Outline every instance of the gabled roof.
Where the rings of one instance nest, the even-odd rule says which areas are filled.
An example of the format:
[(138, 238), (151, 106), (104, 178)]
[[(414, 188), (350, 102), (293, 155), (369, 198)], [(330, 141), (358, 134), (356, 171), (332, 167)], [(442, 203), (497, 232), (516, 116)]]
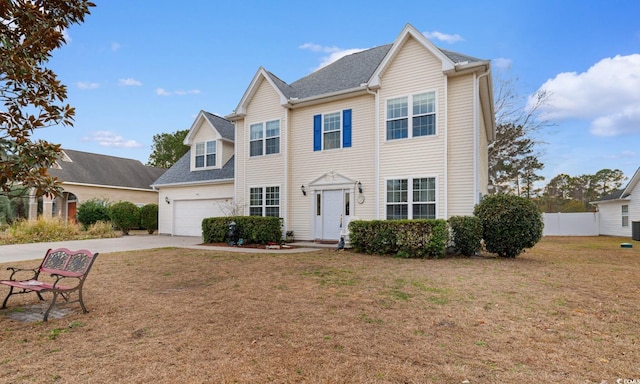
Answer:
[(441, 49), (432, 44), (426, 37), (408, 23), (394, 43), (376, 47), (348, 55), (290, 84), (287, 83), (262, 67), (259, 68), (233, 114), (226, 118), (234, 119), (244, 114), (246, 105), (253, 96), (263, 80), (269, 82), (279, 95), (282, 105), (291, 105), (307, 100), (357, 91), (362, 91), (379, 86), (379, 78), (409, 37), (413, 37), (442, 61), (442, 70), (454, 72), (461, 70), (473, 68), (479, 65), (489, 65), (489, 61), (447, 50)]
[(234, 159), (233, 155), (221, 169), (212, 169), (193, 171), (190, 170), (191, 149), (186, 154), (181, 157), (177, 162), (156, 180), (151, 184), (155, 187), (159, 187), (169, 185), (191, 184), (212, 183), (227, 181), (233, 181), (234, 177)]
[(235, 127), (232, 122), (214, 114), (201, 110), (198, 114), (185, 138), (184, 143), (186, 145), (191, 145), (201, 121), (203, 120), (208, 122), (214, 130), (216, 130), (223, 139), (228, 141), (233, 142), (235, 137)]
[(73, 150), (63, 149), (63, 153), (57, 163), (60, 168), (50, 168), (48, 171), (50, 175), (65, 183), (96, 185), (111, 187), (143, 189), (151, 189), (151, 183), (164, 173), (166, 169), (146, 166), (137, 160), (104, 155)]

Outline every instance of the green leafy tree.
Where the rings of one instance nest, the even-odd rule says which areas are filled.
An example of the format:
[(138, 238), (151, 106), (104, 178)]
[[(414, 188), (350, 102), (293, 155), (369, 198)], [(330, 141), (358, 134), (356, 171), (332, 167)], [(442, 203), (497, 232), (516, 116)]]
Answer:
[(184, 144), (184, 140), (189, 131), (190, 130), (180, 130), (173, 133), (167, 133), (157, 134), (153, 136), (152, 152), (150, 155), (147, 165), (163, 168), (169, 168), (177, 161), (188, 151), (190, 147)]
[(37, 195), (59, 195), (60, 188), (56, 180), (48, 175), (47, 170), (56, 160), (60, 152), (60, 145), (41, 140), (32, 141), (34, 130), (54, 125), (72, 125), (75, 110), (63, 101), (67, 98), (67, 89), (57, 78), (56, 74), (46, 66), (53, 50), (61, 47), (65, 42), (63, 31), (72, 25), (82, 23), (90, 8), (96, 5), (91, 2), (82, 0), (0, 0), (0, 102), (3, 106), (0, 111), (0, 188), (8, 193), (14, 183), (35, 189)]
[(90, 199), (80, 204), (77, 209), (77, 219), (85, 230), (99, 221), (108, 222), (110, 221), (109, 210), (109, 205), (107, 201), (96, 199)]
[(524, 197), (506, 194), (496, 194), (485, 197), (474, 209), (474, 215), (480, 219), (482, 226), (482, 235), (487, 251), (495, 253), (500, 257), (514, 258), (521, 254), (525, 249), (533, 247), (542, 237), (544, 223), (540, 211), (534, 202)]

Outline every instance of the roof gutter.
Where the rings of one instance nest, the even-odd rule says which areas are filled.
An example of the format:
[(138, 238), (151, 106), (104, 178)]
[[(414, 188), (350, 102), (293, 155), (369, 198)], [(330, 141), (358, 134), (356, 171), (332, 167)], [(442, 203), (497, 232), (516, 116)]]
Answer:
[(235, 182), (233, 178), (228, 179), (210, 180), (197, 181), (177, 183), (160, 184), (156, 184), (150, 185), (154, 190), (158, 190), (163, 187), (189, 186), (202, 185), (222, 184), (231, 182)]

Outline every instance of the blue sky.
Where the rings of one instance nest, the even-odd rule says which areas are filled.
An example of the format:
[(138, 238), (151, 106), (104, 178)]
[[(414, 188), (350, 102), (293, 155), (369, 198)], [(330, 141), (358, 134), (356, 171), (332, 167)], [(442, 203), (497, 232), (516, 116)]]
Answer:
[(592, 174), (603, 168), (620, 169), (630, 178), (640, 164), (640, 2), (636, 0), (598, 1), (541, 0), (535, 1), (397, 1), (390, 3), (363, 1), (235, 1), (93, 0), (97, 5), (83, 23), (67, 30), (68, 45), (55, 51), (49, 65), (68, 87), (68, 102), (77, 109), (74, 127), (52, 127), (40, 130), (35, 137), (61, 144), (65, 148), (149, 161), (153, 135), (189, 128), (198, 112), (204, 110), (224, 116), (233, 111), (260, 65), (290, 83), (347, 52), (392, 43), (407, 22), (426, 34), (436, 46), (492, 61), (494, 70), (503, 78), (516, 79), (514, 88), (524, 107), (530, 95), (542, 88), (552, 95), (542, 111), (554, 125), (539, 132), (539, 139), (547, 143), (540, 147), (546, 182), (561, 172), (573, 175)]

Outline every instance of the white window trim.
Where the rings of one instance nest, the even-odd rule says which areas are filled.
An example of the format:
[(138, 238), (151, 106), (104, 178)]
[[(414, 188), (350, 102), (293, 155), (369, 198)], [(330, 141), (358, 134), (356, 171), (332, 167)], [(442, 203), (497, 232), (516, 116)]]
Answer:
[[(192, 169), (199, 171), (203, 170), (216, 169), (220, 168), (218, 164), (219, 164), (218, 151), (218, 140), (215, 139), (211, 140), (207, 140), (195, 142), (193, 145), (193, 165)], [(207, 152), (207, 143), (212, 142), (216, 143), (214, 144), (215, 152), (213, 153), (215, 156), (215, 164), (211, 166), (207, 166), (206, 163), (208, 153)], [(204, 154), (201, 156), (204, 156), (204, 162), (202, 167), (197, 167), (197, 160), (196, 160), (198, 156), (196, 148), (198, 144), (202, 144), (204, 147)]]
[[(270, 120), (266, 120), (259, 122), (255, 122), (248, 125), (248, 133), (247, 135), (249, 144), (247, 149), (248, 153), (248, 158), (259, 158), (265, 156), (269, 156), (280, 155), (282, 151), (282, 144), (281, 139), (279, 142), (278, 152), (268, 154), (266, 153), (267, 149), (267, 139), (279, 138), (280, 139), (282, 138), (282, 119), (272, 119)], [(278, 136), (267, 137), (267, 123), (275, 122), (276, 120), (278, 123)], [(262, 135), (261, 139), (257, 140), (251, 140), (251, 127), (255, 125), (261, 125), (262, 129)], [(261, 141), (262, 145), (262, 155), (251, 155), (251, 142)]]
[[(431, 90), (413, 92), (409, 94), (404, 94), (386, 98), (384, 102), (384, 112), (385, 116), (384, 123), (384, 142), (396, 142), (410, 139), (414, 139), (436, 137), (439, 135), (438, 123), (439, 121), (439, 115), (438, 90)], [(433, 93), (435, 102), (435, 134), (431, 135), (413, 136), (413, 97), (417, 95), (427, 94), (428, 93)], [(408, 123), (407, 130), (408, 130), (406, 138), (392, 139), (387, 139), (387, 122), (389, 121), (388, 112), (388, 101), (395, 99), (402, 98), (407, 97), (407, 115)]]
[[(389, 203), (387, 199), (387, 185), (388, 181), (393, 180), (407, 180), (407, 219), (409, 220), (413, 219), (413, 179), (431, 178), (435, 180), (435, 200), (433, 203), (435, 206), (435, 220), (439, 217), (438, 211), (439, 205), (439, 181), (437, 176), (430, 175), (432, 176), (407, 176), (389, 177), (384, 179), (384, 219), (387, 220), (387, 216), (386, 209), (389, 204), (400, 205), (400, 203)], [(426, 202), (418, 202), (423, 204)]]
[[(343, 127), (344, 121), (343, 110), (335, 110), (337, 111), (332, 111), (321, 113), (321, 151), (330, 151), (335, 150), (342, 149), (344, 144), (343, 141)], [(325, 116), (331, 114), (337, 114), (339, 117), (339, 128), (338, 128), (340, 144), (337, 148), (325, 149), (325, 133), (324, 128), (325, 120)], [(335, 131), (329, 131), (332, 132), (337, 132)]]
[[(622, 227), (629, 227), (629, 205), (626, 204), (621, 206), (621, 215)], [(627, 209), (626, 213), (625, 215), (624, 208), (626, 205)], [(625, 223), (625, 217), (626, 219), (626, 226)]]
[[(273, 217), (266, 215), (266, 209), (269, 207), (278, 207), (279, 215), (278, 217), (282, 217), (282, 196), (283, 190), (281, 185), (255, 185), (249, 187), (248, 194), (249, 198), (248, 207), (248, 214), (251, 215), (251, 207), (261, 207), (262, 213), (261, 217)], [(266, 189), (272, 187), (278, 187), (278, 205), (267, 205), (267, 193)], [(251, 189), (261, 188), (262, 192), (262, 200), (260, 206), (251, 204)]]

